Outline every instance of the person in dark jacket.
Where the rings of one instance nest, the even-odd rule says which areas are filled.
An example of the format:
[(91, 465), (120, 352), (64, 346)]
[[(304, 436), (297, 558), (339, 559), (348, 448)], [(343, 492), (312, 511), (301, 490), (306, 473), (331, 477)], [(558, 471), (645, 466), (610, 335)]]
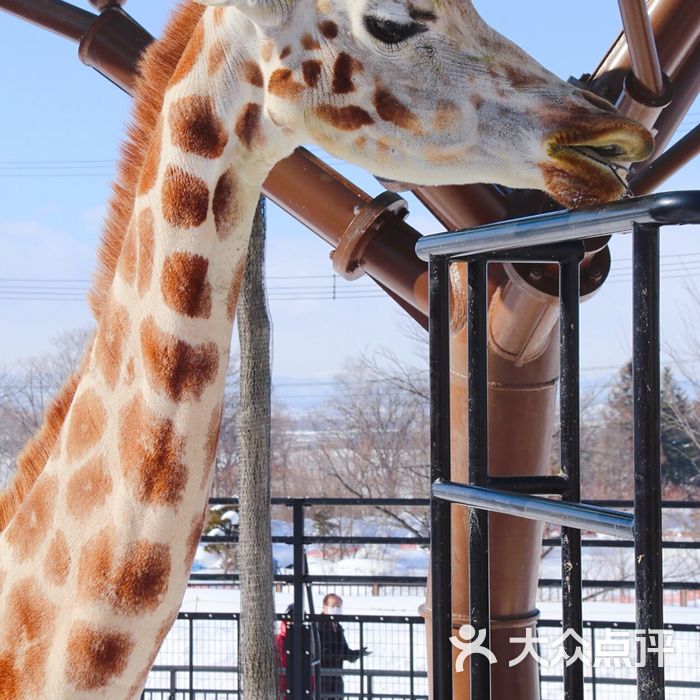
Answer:
[(362, 656), (369, 653), (366, 648), (359, 650), (352, 650), (347, 643), (343, 628), (332, 616), (342, 615), (342, 599), (335, 594), (331, 593), (325, 596), (323, 600), (323, 615), (329, 618), (319, 620), (321, 675), (320, 684), (321, 700), (339, 700), (344, 697), (344, 684), (342, 676), (343, 661), (354, 663)]

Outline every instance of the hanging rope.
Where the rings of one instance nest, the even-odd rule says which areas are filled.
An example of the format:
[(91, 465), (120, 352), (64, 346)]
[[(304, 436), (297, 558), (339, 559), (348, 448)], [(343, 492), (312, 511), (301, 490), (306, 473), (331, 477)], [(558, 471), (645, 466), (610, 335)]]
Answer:
[(241, 608), (241, 648), (239, 652), (239, 662), (242, 673), (244, 695), (247, 700), (274, 700), (276, 696), (276, 658), (274, 646), (274, 611), (270, 500), (270, 431), (271, 409), (270, 328), (264, 281), (264, 258), (266, 221), (264, 198), (261, 197), (255, 214), (237, 317), (240, 348), (240, 404), (238, 418), (239, 461), (240, 465), (239, 508), (239, 557)]

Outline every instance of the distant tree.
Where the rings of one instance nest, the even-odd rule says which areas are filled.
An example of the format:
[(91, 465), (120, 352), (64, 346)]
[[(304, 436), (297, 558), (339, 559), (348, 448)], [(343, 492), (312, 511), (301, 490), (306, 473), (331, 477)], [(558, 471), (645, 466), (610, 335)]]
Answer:
[(630, 498), (632, 494), (633, 434), (633, 390), (632, 365), (629, 361), (620, 370), (616, 381), (610, 389), (605, 405), (594, 414), (589, 412), (587, 419), (588, 424), (582, 432), (587, 437), (582, 442), (582, 449), (587, 456), (586, 461), (582, 461), (582, 474), (583, 490), (587, 498)]
[(661, 410), (662, 477), (665, 484), (670, 484), (691, 489), (696, 486), (700, 486), (700, 448), (696, 439), (700, 431), (697, 412), (667, 366), (662, 375)]
[[(429, 460), (429, 405), (424, 396), (417, 396), (404, 382), (408, 369), (397, 364), (393, 370), (383, 366), (379, 370), (375, 356), (348, 362), (337, 380), (337, 387), (331, 399), (315, 414), (313, 423), (318, 439), (310, 458), (318, 475), (327, 475), (341, 487), (341, 493), (363, 498), (425, 496), (428, 488)], [(378, 507), (384, 515), (412, 532), (423, 535), (427, 532), (427, 517), (423, 509), (405, 509), (400, 512), (390, 508)], [(323, 483), (327, 494), (329, 484), (326, 478)], [(425, 370), (421, 368), (414, 371), (425, 376)]]
[(238, 359), (231, 357), (226, 379), (222, 407), (222, 411), (219, 436), (215, 460), (211, 492), (211, 496), (224, 498), (238, 495), (238, 440), (237, 421), (239, 400), (238, 381)]
[(54, 339), (52, 352), (46, 354), (25, 359), (0, 377), (0, 488), (10, 479), (15, 470), (16, 458), (27, 442), (41, 427), (45, 410), (70, 374), (77, 369), (91, 334), (88, 329), (79, 329), (60, 334)]

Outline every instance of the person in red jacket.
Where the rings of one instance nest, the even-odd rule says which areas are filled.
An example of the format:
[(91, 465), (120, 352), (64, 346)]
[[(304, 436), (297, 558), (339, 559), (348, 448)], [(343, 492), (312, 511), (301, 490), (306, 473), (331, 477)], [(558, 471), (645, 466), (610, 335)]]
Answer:
[[(294, 605), (290, 603), (285, 612), (285, 617), (281, 622), (280, 631), (275, 637), (275, 646), (278, 663), (278, 700), (282, 700), (292, 697), (293, 685), (293, 659), (294, 655), (293, 638), (293, 625)], [(318, 663), (313, 636), (308, 628), (304, 626), (303, 635), (305, 650), (310, 653), (304, 655), (305, 663), (309, 672), (304, 674), (309, 680), (307, 690), (310, 691), (311, 697), (315, 697), (315, 676), (311, 671), (311, 667), (314, 660)]]

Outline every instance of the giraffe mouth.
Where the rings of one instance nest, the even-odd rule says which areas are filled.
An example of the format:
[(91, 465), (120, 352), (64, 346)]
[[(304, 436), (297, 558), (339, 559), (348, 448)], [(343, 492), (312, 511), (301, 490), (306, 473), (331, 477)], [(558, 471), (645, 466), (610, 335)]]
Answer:
[(645, 160), (652, 153), (654, 145), (652, 136), (644, 127), (632, 121), (619, 117), (614, 128), (602, 128), (585, 136), (579, 132), (575, 134), (558, 133), (548, 140), (549, 161), (541, 167), (549, 193), (563, 205), (573, 207), (601, 203), (631, 195), (626, 179), (629, 163)]

